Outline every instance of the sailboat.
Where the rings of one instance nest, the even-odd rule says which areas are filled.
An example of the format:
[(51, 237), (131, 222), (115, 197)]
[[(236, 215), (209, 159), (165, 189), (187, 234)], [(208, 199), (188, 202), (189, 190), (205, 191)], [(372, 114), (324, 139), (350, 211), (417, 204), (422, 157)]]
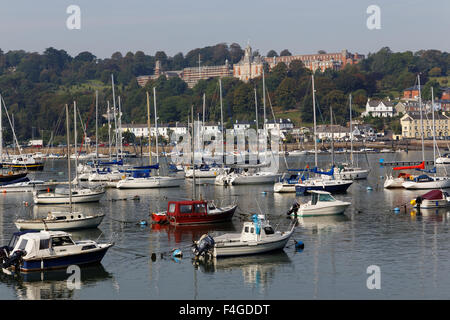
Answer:
[[(441, 189), (450, 188), (450, 178), (447, 176), (436, 176), (436, 167), (432, 168), (434, 169), (429, 170), (419, 169), (421, 171), (428, 173), (433, 173), (435, 176), (431, 176), (424, 174), (415, 177), (411, 180), (402, 182), (402, 186), (407, 189)], [(424, 149), (424, 130), (422, 116), (422, 105), (420, 83), (420, 78), (418, 74), (419, 100), (421, 122), (422, 144), (422, 152), (423, 162), (425, 162)], [(433, 87), (431, 88), (432, 98), (432, 106), (433, 128), (433, 162), (436, 158), (436, 143), (435, 136), (434, 105), (434, 98)]]
[[(261, 170), (266, 167), (270, 167), (270, 162), (267, 162), (267, 140), (266, 111), (265, 82), (264, 69), (262, 75), (263, 85), (263, 100), (264, 122), (263, 128), (264, 134), (264, 143), (263, 147), (265, 151), (265, 159), (266, 163), (250, 165), (252, 164), (233, 165), (229, 172), (225, 172), (216, 178), (215, 184), (220, 185), (237, 185), (258, 184), (275, 183), (281, 175), (279, 172), (265, 171)], [(259, 141), (258, 127), (257, 129), (257, 136)], [(256, 118), (258, 118), (258, 113), (256, 110)], [(259, 151), (258, 153), (258, 159), (259, 157)]]
[[(318, 190), (327, 191), (333, 193), (341, 193), (346, 192), (349, 187), (353, 182), (352, 180), (340, 179), (334, 178), (334, 166), (327, 172), (319, 171), (318, 168), (317, 143), (316, 128), (315, 94), (314, 79), (314, 75), (312, 75), (313, 110), (314, 130), (314, 137), (315, 155), (315, 167), (309, 171), (320, 175), (320, 177), (308, 179), (304, 181), (297, 183), (295, 187), (296, 193), (302, 195), (306, 195), (307, 191), (314, 190)], [(324, 177), (329, 177), (328, 179)]]
[(353, 143), (352, 117), (352, 97), (350, 93), (349, 97), (350, 119), (350, 140), (351, 150), (350, 154), (351, 164), (349, 165), (343, 165), (338, 167), (338, 171), (334, 173), (336, 178), (345, 179), (356, 180), (363, 179), (367, 179), (371, 169), (364, 169), (354, 166)]
[[(33, 199), (35, 204), (56, 204), (77, 203), (96, 202), (100, 200), (105, 193), (104, 187), (90, 188), (84, 188), (79, 185), (77, 170), (75, 180), (74, 182), (78, 185), (72, 189), (72, 183), (69, 170), (68, 176), (69, 178), (69, 189), (60, 189), (56, 188), (52, 191), (48, 190), (47, 192), (37, 191), (33, 192)], [(74, 145), (76, 150), (77, 145), (76, 124), (76, 103), (74, 100)], [(68, 164), (70, 170), (70, 152), (68, 152), (67, 157)], [(75, 161), (75, 169), (77, 166), (77, 158)], [(68, 143), (68, 150), (70, 149), (70, 145)], [(67, 131), (67, 135), (69, 135), (69, 131)]]
[[(182, 178), (171, 176), (161, 176), (159, 173), (159, 162), (158, 139), (158, 134), (156, 102), (156, 92), (154, 87), (153, 89), (154, 101), (156, 146), (157, 166), (153, 166), (153, 169), (156, 169), (158, 173), (156, 176), (151, 176), (152, 165), (151, 162), (151, 154), (149, 150), (150, 167), (139, 168), (132, 171), (132, 175), (126, 177), (118, 182), (116, 187), (119, 189), (153, 188), (175, 187), (179, 187), (182, 180)], [(148, 123), (150, 123), (150, 116), (149, 95), (147, 91), (147, 101)], [(149, 146), (151, 146), (151, 142), (150, 125), (148, 129), (149, 135)]]
[[(163, 212), (156, 212), (152, 213), (152, 221), (159, 223), (163, 223), (168, 222), (174, 225), (187, 225), (204, 224), (222, 222), (231, 220), (237, 207), (237, 204), (232, 204), (222, 207), (217, 206), (213, 201), (204, 200), (201, 196), (197, 200), (196, 187), (196, 171), (194, 171), (192, 189), (192, 200), (169, 201), (167, 211)], [(192, 122), (191, 151), (192, 149), (192, 164), (195, 164), (194, 140), (195, 134), (193, 114), (193, 106), (191, 106)]]

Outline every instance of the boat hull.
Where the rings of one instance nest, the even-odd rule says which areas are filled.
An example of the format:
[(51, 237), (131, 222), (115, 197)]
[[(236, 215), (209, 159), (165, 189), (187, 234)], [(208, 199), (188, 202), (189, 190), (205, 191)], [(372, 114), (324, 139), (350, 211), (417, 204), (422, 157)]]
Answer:
[(332, 193), (345, 193), (350, 186), (350, 185), (354, 182), (350, 181), (348, 182), (334, 183), (328, 183), (306, 184), (297, 184), (295, 187), (296, 194), (301, 195), (306, 195), (308, 191), (313, 190), (326, 191)]
[(350, 206), (350, 203), (343, 203), (341, 204), (333, 204), (333, 206), (323, 207), (313, 208), (309, 207), (305, 208), (301, 208), (299, 209), (297, 214), (295, 215), (302, 217), (315, 216), (334, 215), (343, 214), (346, 209), (346, 208)]
[(342, 171), (334, 174), (335, 178), (349, 180), (356, 180), (367, 179), (368, 176), (370, 172), (370, 170), (360, 169), (362, 170), (356, 170)]
[(240, 242), (235, 244), (231, 243), (223, 243), (217, 242), (214, 248), (213, 257), (226, 257), (247, 255), (260, 254), (269, 252), (277, 250), (282, 250), (286, 245), (291, 236), (293, 231), (289, 231), (286, 235), (279, 239), (275, 241), (255, 242)]
[(384, 187), (385, 188), (403, 188), (403, 183), (406, 181), (402, 178), (397, 178), (389, 177), (385, 180)]
[[(49, 193), (44, 193), (42, 194), (34, 195), (34, 202), (37, 204), (66, 204), (70, 203), (69, 195), (61, 195)], [(104, 190), (100, 192), (95, 192), (88, 194), (72, 194), (72, 203), (78, 203), (97, 202), (101, 199), (105, 192)]]
[(85, 265), (89, 264), (100, 263), (107, 251), (112, 245), (107, 245), (104, 247), (84, 253), (81, 253), (72, 255), (68, 255), (56, 257), (50, 257), (42, 259), (24, 259), (20, 269), (23, 272), (29, 272), (46, 270), (66, 268), (71, 265)]
[(435, 178), (435, 180), (433, 181), (422, 182), (408, 181), (403, 182), (402, 186), (407, 189), (439, 189), (450, 188), (450, 179)]
[(96, 228), (102, 221), (105, 215), (100, 215), (93, 217), (87, 217), (81, 220), (63, 221), (46, 221), (45, 225), (42, 221), (18, 221), (15, 223), (16, 227), (20, 230), (59, 230), (63, 231), (68, 230), (84, 229), (91, 228)]
[(144, 178), (124, 179), (117, 182), (116, 188), (121, 189), (134, 189), (155, 188), (162, 188), (175, 187), (179, 187), (183, 179), (168, 177), (152, 177), (150, 178)]
[(291, 184), (279, 182), (278, 182), (274, 184), (274, 192), (281, 193), (296, 193), (295, 184)]
[(280, 175), (281, 174), (261, 174), (257, 175), (235, 175), (237, 176), (231, 178), (230, 180), (230, 184), (233, 185), (238, 185), (259, 184), (263, 184), (274, 183), (279, 179)]
[(234, 205), (219, 212), (211, 214), (212, 213), (204, 214), (188, 214), (175, 216), (173, 215), (168, 215), (167, 219), (171, 225), (185, 225), (204, 224), (215, 223), (227, 221), (231, 220), (238, 205)]

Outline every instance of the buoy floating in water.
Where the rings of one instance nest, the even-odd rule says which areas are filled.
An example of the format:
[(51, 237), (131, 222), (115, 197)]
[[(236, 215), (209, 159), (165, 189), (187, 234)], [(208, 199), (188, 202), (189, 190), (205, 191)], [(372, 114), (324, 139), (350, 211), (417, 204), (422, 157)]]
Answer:
[(400, 208), (396, 207), (394, 208), (394, 212), (397, 212), (395, 213), (400, 212)]
[(262, 192), (260, 193), (264, 195), (268, 193), (266, 191), (262, 191)]
[(297, 241), (293, 240), (295, 241), (295, 246), (296, 250), (303, 250), (304, 248), (304, 243), (301, 241)]
[(148, 224), (146, 220), (142, 220), (138, 223), (142, 226), (146, 226)]
[(173, 249), (172, 252), (172, 256), (175, 258), (184, 256), (183, 255), (183, 254), (181, 250), (179, 249)]
[(368, 186), (366, 189), (368, 190), (366, 191), (372, 191), (373, 190), (372, 187)]

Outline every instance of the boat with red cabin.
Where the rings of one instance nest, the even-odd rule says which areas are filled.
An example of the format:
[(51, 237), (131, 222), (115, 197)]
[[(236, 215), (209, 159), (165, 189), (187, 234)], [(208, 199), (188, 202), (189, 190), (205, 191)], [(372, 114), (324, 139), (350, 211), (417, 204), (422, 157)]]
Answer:
[(199, 200), (186, 200), (184, 201), (169, 201), (167, 211), (165, 212), (152, 213), (152, 220), (156, 223), (168, 223), (175, 225), (202, 224), (221, 222), (227, 221), (231, 219), (238, 205), (233, 204), (223, 207), (217, 207), (213, 201)]

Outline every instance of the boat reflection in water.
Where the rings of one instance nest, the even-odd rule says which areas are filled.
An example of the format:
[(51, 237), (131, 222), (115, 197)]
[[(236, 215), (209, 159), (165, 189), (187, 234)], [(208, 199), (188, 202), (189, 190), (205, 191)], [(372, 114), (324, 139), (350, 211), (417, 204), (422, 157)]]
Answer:
[(297, 219), (298, 222), (297, 227), (305, 228), (306, 229), (311, 229), (315, 233), (322, 232), (333, 231), (341, 226), (345, 225), (345, 222), (352, 220), (344, 214), (340, 215), (319, 216), (307, 217), (298, 217), (292, 216), (291, 219)]
[(444, 223), (450, 220), (450, 209), (448, 208), (439, 208), (427, 209), (421, 208), (419, 211), (417, 208), (413, 208), (410, 212), (410, 215), (412, 219), (416, 219), (418, 217), (422, 217), (423, 221), (436, 222), (440, 222)]
[(203, 234), (208, 233), (212, 234), (218, 232), (220, 233), (225, 232), (232, 231), (232, 232), (237, 230), (235, 226), (232, 222), (221, 222), (223, 223), (218, 223), (199, 225), (181, 225), (159, 224), (155, 223), (151, 225), (152, 232), (166, 232), (168, 237), (169, 242), (173, 240), (176, 243), (187, 242), (191, 243), (199, 239)]
[(278, 273), (282, 267), (290, 267), (293, 269), (292, 261), (285, 251), (278, 251), (274, 252), (250, 256), (230, 257), (222, 258), (220, 259), (214, 258), (203, 260), (195, 260), (193, 265), (204, 273), (223, 272), (231, 272), (235, 270), (241, 270), (245, 283), (253, 285), (257, 288), (262, 289), (266, 288), (273, 280), (276, 273)]
[[(39, 272), (21, 273), (13, 277), (2, 273), (0, 275), (0, 283), (5, 284), (13, 288), (16, 292), (18, 299), (23, 300), (58, 299), (73, 299), (76, 290), (69, 288), (67, 281), (71, 274), (64, 269), (59, 270), (55, 270)], [(99, 282), (107, 280), (112, 278), (112, 274), (106, 271), (102, 264), (80, 267), (80, 287), (93, 285)]]

